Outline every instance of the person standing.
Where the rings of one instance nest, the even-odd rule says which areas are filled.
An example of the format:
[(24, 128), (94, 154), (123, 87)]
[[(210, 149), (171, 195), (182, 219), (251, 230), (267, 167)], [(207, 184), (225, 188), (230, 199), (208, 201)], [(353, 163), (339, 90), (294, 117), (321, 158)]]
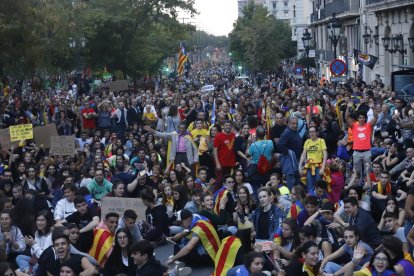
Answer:
[(302, 174), (306, 172), (306, 180), (307, 184), (308, 192), (313, 191), (316, 182), (322, 179), (325, 169), (328, 155), (325, 140), (317, 136), (317, 131), (316, 127), (311, 126), (309, 130), (310, 139), (307, 139), (304, 145), (304, 147), (299, 163), (299, 170)]
[(186, 130), (187, 128), (185, 123), (181, 122), (178, 126), (178, 132), (175, 131), (167, 133), (164, 133), (153, 130), (150, 126), (144, 126), (144, 130), (154, 134), (159, 137), (171, 139), (170, 154), (167, 159), (176, 164), (184, 163), (186, 167), (189, 167), (194, 173), (194, 169), (193, 165), (199, 161), (198, 156), (198, 150), (191, 136)]
[(88, 133), (89, 136), (93, 136), (96, 128), (96, 117), (98, 117), (98, 115), (95, 111), (95, 109), (90, 106), (90, 102), (89, 101), (85, 101), (84, 106), (84, 110), (83, 108), (81, 112), (82, 116), (82, 124), (84, 132)]
[(373, 127), (376, 123), (378, 115), (375, 108), (370, 107), (374, 112), (374, 118), (368, 123), (366, 122), (367, 118), (366, 112), (362, 111), (358, 111), (356, 115), (357, 117), (357, 122), (352, 118), (350, 114), (350, 108), (354, 105), (350, 101), (346, 110), (345, 117), (347, 121), (351, 131), (353, 139), (353, 163), (354, 171), (360, 171), (361, 175), (361, 179), (365, 179), (365, 177), (369, 172), (371, 160), (371, 143), (373, 131)]
[(127, 110), (125, 107), (125, 105), (123, 101), (119, 102), (118, 107), (115, 111), (114, 114), (115, 119), (116, 117), (116, 123), (117, 137), (123, 141), (125, 140), (125, 134), (128, 124), (127, 118), (128, 118)]
[(288, 125), (282, 134), (279, 140), (277, 145), (277, 149), (281, 155), (280, 158), (283, 173), (286, 177), (287, 184), (290, 191), (296, 184), (297, 186), (300, 182), (299, 169), (298, 162), (302, 153), (303, 148), (302, 143), (302, 139), (297, 130), (298, 126), (298, 118), (294, 117), (289, 117), (288, 121)]
[[(263, 126), (258, 126), (256, 129), (256, 141), (247, 147), (247, 157), (252, 157), (248, 168), (249, 180), (252, 184), (253, 192), (257, 197), (257, 191), (260, 187), (264, 186), (268, 178), (271, 171), (271, 166), (273, 151), (274, 149), (272, 140), (265, 140), (265, 130)], [(265, 172), (260, 170), (259, 165), (263, 167), (263, 164), (259, 164), (261, 156), (264, 156), (268, 163), (269, 169)]]
[[(236, 164), (236, 156), (234, 146), (236, 138), (235, 134), (231, 131), (232, 127), (232, 124), (229, 120), (224, 123), (223, 131), (217, 134), (214, 139), (214, 151), (213, 151), (216, 170), (216, 183), (221, 184), (223, 175), (226, 174), (232, 174), (232, 170)], [(216, 186), (215, 191), (221, 187)]]

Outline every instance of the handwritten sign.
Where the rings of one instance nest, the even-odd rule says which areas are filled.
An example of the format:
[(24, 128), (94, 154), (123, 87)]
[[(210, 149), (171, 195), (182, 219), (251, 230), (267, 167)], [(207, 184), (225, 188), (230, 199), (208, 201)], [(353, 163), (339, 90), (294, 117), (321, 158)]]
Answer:
[(44, 148), (50, 148), (51, 144), (51, 140), (50, 137), (53, 136), (58, 136), (56, 125), (54, 123), (52, 124), (48, 124), (44, 126), (35, 127), (33, 130), (34, 135), (34, 139), (36, 143), (38, 146), (43, 145)]
[(214, 85), (206, 85), (202, 87), (201, 90), (202, 93), (210, 92), (215, 90), (215, 89)]
[(75, 138), (72, 136), (51, 136), (51, 143), (50, 154), (53, 155), (71, 156), (74, 155), (75, 151)]
[(9, 127), (10, 133), (10, 140), (11, 142), (16, 141), (26, 140), (29, 139), (33, 139), (33, 125), (31, 124), (25, 124), (23, 125), (19, 125), (11, 126)]
[(11, 142), (10, 139), (10, 132), (9, 128), (5, 129), (1, 129), (0, 132), (0, 145), (2, 150), (5, 151), (9, 150), (12, 145), (18, 145), (18, 142)]
[(130, 209), (135, 211), (137, 215), (137, 220), (144, 220), (146, 219), (145, 215), (145, 211), (147, 207), (145, 206), (140, 198), (130, 198), (110, 197), (104, 197), (102, 200), (102, 205), (101, 210), (102, 220), (109, 212), (113, 212), (118, 213), (122, 217), (125, 210)]

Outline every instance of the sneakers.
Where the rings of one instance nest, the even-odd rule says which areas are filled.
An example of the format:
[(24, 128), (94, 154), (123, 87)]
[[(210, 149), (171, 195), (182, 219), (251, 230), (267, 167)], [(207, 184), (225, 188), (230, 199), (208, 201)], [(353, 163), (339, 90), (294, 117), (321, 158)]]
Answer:
[(189, 267), (186, 267), (184, 263), (182, 262), (176, 261), (173, 266), (168, 273), (169, 273), (169, 276), (187, 276), (191, 275), (192, 271), (193, 270)]
[(189, 267), (181, 267), (183, 268), (179, 268), (178, 271), (177, 276), (187, 276), (191, 275), (192, 271), (193, 270)]

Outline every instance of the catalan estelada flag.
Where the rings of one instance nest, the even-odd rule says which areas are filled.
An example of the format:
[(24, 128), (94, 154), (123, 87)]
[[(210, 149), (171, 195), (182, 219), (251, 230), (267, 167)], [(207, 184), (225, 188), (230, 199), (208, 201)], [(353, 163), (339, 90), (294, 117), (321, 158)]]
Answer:
[(218, 215), (220, 214), (220, 203), (223, 198), (227, 196), (228, 192), (228, 190), (224, 187), (223, 187), (217, 191), (216, 192), (214, 195), (213, 200), (214, 198), (214, 213)]
[(191, 232), (197, 234), (199, 237), (204, 248), (212, 259), (214, 261), (215, 261), (217, 253), (220, 247), (220, 240), (216, 231), (214, 227), (210, 222), (209, 220), (204, 220), (202, 219), (197, 221), (193, 227), (192, 226)]
[(238, 251), (241, 246), (241, 240), (234, 236), (229, 236), (223, 240), (217, 253), (215, 261), (215, 270), (212, 276), (223, 276), (227, 275), (227, 271), (234, 266), (235, 261)]
[(104, 267), (106, 261), (110, 255), (112, 251), (113, 247), (113, 243), (115, 235), (110, 231), (108, 229), (102, 228), (97, 228), (95, 229), (94, 230), (94, 237), (93, 244), (89, 252), (89, 255), (93, 257), (99, 263), (101, 267)]
[(178, 75), (180, 76), (184, 74), (184, 69), (186, 68), (186, 64), (188, 60), (188, 58), (187, 53), (183, 44), (184, 43), (180, 43), (180, 47), (178, 57), (178, 69), (177, 67)]

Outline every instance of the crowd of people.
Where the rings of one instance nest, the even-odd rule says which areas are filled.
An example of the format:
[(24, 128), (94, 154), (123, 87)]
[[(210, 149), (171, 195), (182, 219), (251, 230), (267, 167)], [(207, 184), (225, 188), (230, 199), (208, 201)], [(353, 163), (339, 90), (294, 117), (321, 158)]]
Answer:
[[(191, 275), (191, 267), (211, 267), (215, 275), (304, 275), (309, 276), (368, 275), (414, 275), (413, 247), (414, 243), (414, 104), (408, 103), (380, 82), (365, 83), (360, 77), (335, 86), (322, 78), (319, 84), (307, 85), (290, 78), (286, 72), (263, 73), (251, 82), (238, 78), (229, 63), (207, 61), (194, 65), (190, 77), (178, 84), (167, 79), (148, 89), (115, 92), (105, 88), (87, 91), (81, 83), (69, 82), (67, 90), (49, 89), (26, 94), (7, 85), (0, 94), (0, 128), (29, 123), (38, 126), (54, 123), (59, 135), (74, 136), (77, 148), (72, 156), (53, 156), (44, 145), (27, 140), (2, 149), (0, 175), (0, 275)], [(110, 212), (102, 215), (102, 202), (105, 197), (139, 198), (146, 207), (145, 218), (139, 218), (134, 210), (127, 209), (121, 214)], [(167, 244), (174, 244), (174, 254), (164, 263), (159, 262), (154, 249)], [(215, 92), (200, 89), (207, 84), (215, 84)]]

